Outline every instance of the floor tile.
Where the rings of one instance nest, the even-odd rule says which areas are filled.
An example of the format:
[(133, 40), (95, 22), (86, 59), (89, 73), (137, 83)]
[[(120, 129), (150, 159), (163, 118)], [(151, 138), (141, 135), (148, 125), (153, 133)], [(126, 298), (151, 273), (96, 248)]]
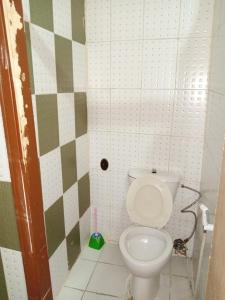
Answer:
[(177, 256), (173, 256), (172, 258), (171, 269), (172, 275), (182, 276), (184, 277), (188, 277), (187, 262), (187, 258)]
[(96, 250), (92, 248), (91, 249), (88, 245), (88, 243), (84, 248), (81, 254), (81, 256), (84, 260), (85, 259), (93, 261), (98, 261), (100, 254), (101, 256), (102, 250), (103, 249), (97, 250)]
[(111, 297), (111, 296), (96, 294), (98, 293), (85, 292), (84, 297), (83, 296), (82, 300), (115, 300), (119, 298)]
[(160, 280), (160, 286), (159, 291), (156, 298), (153, 300), (169, 300), (170, 288), (170, 276), (168, 275), (161, 275)]
[(129, 274), (126, 268), (122, 266), (118, 266), (101, 263), (98, 263), (90, 282), (88, 285), (87, 290), (90, 291), (115, 296), (122, 296), (125, 292), (125, 290), (126, 280)]
[(170, 274), (171, 269), (171, 265), (172, 257), (171, 259), (166, 265), (163, 269), (161, 273), (161, 274), (168, 275)]
[(81, 300), (83, 295), (83, 291), (78, 290), (71, 288), (63, 287), (63, 288), (60, 293), (56, 299), (57, 300)]
[(79, 289), (84, 290), (85, 290), (88, 284), (90, 278), (94, 270), (96, 263), (79, 258), (71, 270), (70, 274), (65, 284), (66, 287), (70, 287)]
[(124, 261), (119, 248), (119, 246), (120, 245), (116, 244), (109, 243), (105, 245), (99, 258), (100, 263), (101, 262), (113, 264), (118, 265), (124, 265)]
[(172, 282), (171, 295), (170, 299), (173, 300), (189, 300), (193, 299), (190, 284), (190, 280), (189, 280), (186, 278), (176, 276), (172, 276)]

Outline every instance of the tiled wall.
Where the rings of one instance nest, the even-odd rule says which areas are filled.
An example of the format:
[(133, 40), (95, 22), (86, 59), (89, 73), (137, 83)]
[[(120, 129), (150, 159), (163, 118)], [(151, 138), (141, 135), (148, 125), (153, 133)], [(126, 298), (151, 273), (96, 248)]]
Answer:
[[(91, 194), (92, 207), (97, 208), (98, 230), (102, 231), (108, 239), (118, 241), (120, 234), (129, 223), (125, 207), (125, 200), (128, 186), (127, 177), (128, 169), (132, 167), (153, 168), (160, 170), (179, 170), (182, 175), (182, 182), (195, 188), (200, 189), (201, 167), (208, 82), (208, 75), (210, 51), (211, 31), (214, 1), (210, 0), (100, 0), (86, 0), (86, 27), (88, 54), (88, 99), (90, 144)], [(179, 210), (194, 199), (194, 194), (179, 190), (174, 207), (173, 214), (167, 228), (174, 238), (180, 237), (185, 238), (190, 234), (193, 224), (192, 216), (182, 215)], [(99, 164), (102, 158), (107, 158), (109, 162), (109, 169), (105, 172), (101, 171)], [(193, 240), (189, 245), (191, 255)]]
[[(201, 187), (203, 195), (203, 201), (209, 208), (211, 216), (211, 221), (214, 222), (215, 211), (217, 204), (219, 183), (220, 177), (220, 172), (223, 155), (225, 128), (225, 84), (223, 75), (225, 67), (225, 3), (221, 0), (216, 0), (215, 4), (214, 21), (212, 35), (212, 44), (210, 68), (209, 87), (209, 95), (208, 99), (206, 120), (204, 148), (202, 174)], [(207, 241), (203, 255), (203, 264), (201, 274), (199, 289), (199, 299), (205, 299), (205, 290), (207, 281), (208, 263), (211, 250), (212, 234), (208, 234)], [(196, 267), (199, 259), (199, 249), (202, 239), (202, 228), (200, 228), (195, 239), (194, 258)]]
[(8, 159), (6, 149), (5, 138), (2, 119), (1, 108), (0, 111), (0, 153), (1, 161), (0, 166), (1, 170), (0, 175), (0, 299), (2, 300), (27, 299), (27, 294), (25, 282), (24, 272), (17, 228), (15, 211), (11, 180), (8, 163)]
[(89, 166), (89, 140), (87, 132), (87, 102), (86, 97), (87, 67), (84, 22), (84, 0), (37, 0), (24, 1), (25, 29), (29, 54), (29, 60), (32, 89), (32, 97), (40, 164), (43, 199), (51, 278), (54, 297), (56, 296), (68, 273), (90, 233), (90, 207)]

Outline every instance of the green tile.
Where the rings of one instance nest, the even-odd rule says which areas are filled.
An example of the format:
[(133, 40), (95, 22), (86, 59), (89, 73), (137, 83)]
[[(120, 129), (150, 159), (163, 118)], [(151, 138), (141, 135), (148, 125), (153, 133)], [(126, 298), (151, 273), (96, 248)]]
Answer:
[(80, 235), (79, 226), (79, 222), (78, 222), (68, 235), (66, 239), (67, 244), (67, 248), (68, 264), (70, 270), (76, 260), (81, 250), (80, 245)]
[(65, 238), (65, 233), (64, 216), (63, 201), (63, 197), (60, 197), (50, 208), (49, 207), (45, 213), (45, 221), (47, 238), (48, 248), (48, 254), (50, 258), (52, 254), (53, 254), (58, 247)]
[(50, 31), (53, 31), (53, 9), (52, 0), (30, 0), (30, 6), (31, 22), (44, 28)]
[(32, 53), (31, 47), (30, 30), (29, 23), (25, 22), (25, 30), (26, 44), (28, 59), (29, 72), (30, 84), (31, 93), (34, 94), (34, 83), (33, 70)]
[(51, 94), (53, 95), (42, 95), (36, 96), (37, 110), (38, 128), (40, 155), (42, 155), (54, 149), (59, 146), (59, 137), (58, 120), (57, 97), (58, 96)]
[(55, 35), (55, 42), (56, 64), (57, 87), (58, 92), (72, 92), (74, 91), (73, 84), (73, 70), (72, 49), (72, 41), (69, 40), (65, 38)]
[(82, 216), (86, 211), (89, 208), (90, 204), (90, 187), (89, 174), (85, 174), (80, 180), (79, 178), (78, 185), (79, 205), (79, 217), (83, 217)]
[(86, 39), (85, 34), (84, 15), (84, 0), (72, 0), (71, 3), (72, 21), (72, 36), (73, 40), (83, 44), (85, 44)]
[(8, 296), (6, 284), (4, 271), (3, 266), (3, 265), (1, 257), (1, 252), (0, 254), (0, 299), (3, 300), (7, 300), (9, 299)]
[(69, 188), (75, 183), (77, 179), (76, 160), (76, 148), (75, 141), (73, 141), (61, 147), (61, 156), (62, 168), (63, 186), (63, 190), (64, 192)]
[(11, 183), (7, 182), (0, 182), (0, 247), (10, 248), (11, 249), (16, 250), (20, 250), (19, 240), (17, 228), (16, 217), (14, 203)]
[(87, 133), (87, 104), (86, 93), (75, 93), (75, 115), (76, 133), (76, 137), (78, 137), (86, 133)]

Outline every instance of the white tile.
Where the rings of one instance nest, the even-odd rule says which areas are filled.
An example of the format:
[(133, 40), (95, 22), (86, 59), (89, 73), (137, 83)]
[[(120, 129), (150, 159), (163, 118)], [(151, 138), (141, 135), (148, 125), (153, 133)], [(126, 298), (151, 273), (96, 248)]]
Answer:
[(141, 39), (143, 34), (143, 0), (113, 0), (111, 3), (111, 40), (132, 40)]
[(105, 244), (101, 254), (99, 258), (99, 261), (105, 263), (116, 265), (124, 265), (124, 261), (120, 251), (119, 246), (118, 244), (106, 243), (108, 244)]
[(110, 39), (110, 0), (87, 0), (85, 4), (86, 10), (86, 29), (87, 41), (90, 42), (105, 41), (109, 41)]
[(80, 238), (81, 248), (83, 249), (85, 247), (86, 243), (90, 236), (90, 229), (91, 225), (90, 224), (91, 212), (91, 208), (89, 207), (80, 219), (79, 221), (80, 231)]
[(44, 210), (47, 210), (58, 198), (62, 196), (63, 192), (62, 181), (62, 172), (61, 161), (60, 148), (57, 148), (40, 157), (40, 166), (41, 176), (42, 190), (43, 200)]
[(177, 256), (173, 256), (172, 259), (171, 269), (172, 275), (182, 276), (184, 277), (188, 277), (187, 264), (188, 263), (187, 258), (185, 258)]
[(0, 154), (1, 152), (0, 161), (0, 180), (10, 182), (11, 180), (8, 158), (6, 145), (5, 134), (3, 125), (3, 121), (1, 107), (0, 108), (0, 142), (1, 140), (0, 147)]
[(120, 41), (118, 42), (112, 42), (111, 45), (111, 88), (141, 88), (141, 55), (142, 45), (140, 41)]
[(210, 0), (204, 0), (206, 1), (198, 0), (181, 0), (181, 5), (180, 28), (180, 36), (185, 37), (207, 37), (211, 35), (213, 15), (214, 9), (214, 1)]
[(29, 0), (22, 0), (23, 14), (23, 20), (27, 22), (30, 22), (30, 7)]
[(174, 109), (173, 123), (172, 134), (176, 136), (200, 137), (204, 135), (205, 123), (206, 105), (207, 95), (206, 91), (195, 91), (188, 90), (184, 91), (177, 91), (176, 93)]
[(72, 43), (73, 55), (73, 76), (74, 88), (75, 92), (85, 92), (87, 87), (87, 53), (86, 46), (82, 44), (73, 41)]
[[(106, 206), (102, 205), (100, 206), (96, 206), (92, 205), (91, 208), (91, 232), (95, 232), (96, 231), (100, 232), (105, 240), (109, 240), (111, 236), (111, 225), (110, 227), (111, 221), (111, 217), (110, 212), (111, 214), (110, 206)], [(97, 222), (95, 220), (95, 216), (97, 215)], [(96, 227), (96, 222), (97, 224), (97, 226)], [(96, 212), (97, 209), (97, 213)], [(96, 228), (97, 227), (97, 231)]]
[(85, 134), (76, 139), (76, 151), (77, 169), (77, 175), (78, 179), (79, 179), (85, 175), (89, 170), (89, 138), (88, 134)]
[(180, 39), (179, 42), (177, 69), (176, 87), (182, 89), (206, 89), (208, 84), (209, 61), (210, 55), (210, 39), (199, 38), (197, 39)]
[(98, 250), (94, 249), (89, 247), (88, 244), (86, 244), (81, 253), (81, 258), (93, 261), (96, 261), (97, 262), (102, 251), (102, 248)]
[(90, 291), (94, 292), (101, 293), (113, 296), (122, 296), (125, 292), (125, 284), (129, 273), (125, 267), (106, 264), (98, 263), (89, 284), (88, 285), (87, 290)]
[(74, 94), (70, 93), (58, 93), (57, 95), (58, 109), (59, 129), (59, 135), (60, 145), (63, 145), (75, 139), (75, 120), (74, 99)]
[(83, 295), (83, 292), (82, 291), (71, 288), (63, 287), (56, 299), (57, 300), (81, 300)]
[(35, 90), (35, 94), (42, 94), (55, 93), (57, 92), (56, 75), (55, 51), (54, 34), (55, 33), (51, 32), (33, 24), (30, 24), (30, 28), (31, 42), (32, 52), (33, 70)]
[(157, 135), (151, 135), (141, 134), (140, 137), (140, 149), (142, 149), (145, 151), (140, 151), (139, 160), (139, 167), (150, 169), (155, 168), (159, 170), (164, 170), (164, 171), (168, 170), (169, 158), (170, 139), (169, 136)]
[(162, 270), (161, 274), (166, 275), (170, 275), (171, 269), (171, 264), (172, 256), (171, 258), (164, 268)]
[(140, 96), (141, 91), (134, 89), (112, 89), (111, 92), (111, 130), (119, 132), (139, 132), (140, 109), (141, 95)]
[(144, 15), (144, 39), (157, 38), (176, 38), (178, 35), (179, 22), (180, 8), (180, 0), (169, 1), (167, 0), (161, 0), (155, 1), (149, 0), (145, 0)]
[(116, 300), (115, 297), (111, 297), (111, 296), (96, 294), (98, 293), (85, 292), (84, 296), (82, 300)]
[(167, 39), (165, 40), (145, 40), (143, 47), (143, 76), (142, 87), (146, 89), (173, 89), (175, 86), (176, 69), (177, 49), (177, 39)]
[(169, 299), (174, 300), (189, 300), (193, 298), (190, 286), (190, 282), (188, 279), (180, 277), (174, 276), (172, 276), (172, 281), (171, 298)]
[[(110, 163), (111, 159), (111, 149), (110, 144), (111, 146), (110, 138), (110, 134), (107, 132), (95, 131), (93, 131), (89, 133), (90, 143), (90, 150), (91, 148), (90, 155), (90, 168), (93, 168), (100, 169), (100, 163), (103, 158), (106, 158)], [(111, 168), (111, 164), (109, 164), (109, 169)]]
[(59, 293), (66, 279), (68, 274), (68, 270), (67, 253), (66, 240), (64, 240), (51, 257), (50, 256), (49, 263), (50, 271), (53, 294), (54, 299)]
[(100, 43), (92, 43), (88, 45), (88, 87), (91, 88), (109, 88), (110, 86), (110, 44), (107, 42), (102, 42)]
[(71, 1), (69, 0), (53, 0), (53, 13), (54, 27), (54, 31), (55, 33), (69, 39), (73, 38), (72, 37), (72, 31), (71, 12)]
[(155, 299), (153, 300), (169, 300), (170, 298), (170, 279), (169, 275), (161, 275), (160, 278), (160, 285), (158, 293)]
[(137, 167), (138, 163), (139, 147), (139, 136), (138, 134), (134, 134), (128, 133), (130, 134), (122, 133), (116, 133), (112, 132), (111, 135), (111, 166), (112, 170), (123, 169), (127, 170), (133, 167)]
[(63, 195), (64, 216), (65, 224), (65, 230), (66, 236), (67, 236), (79, 220), (79, 211), (78, 194), (78, 190), (77, 183), (76, 183), (66, 191)]
[(140, 128), (141, 133), (149, 134), (153, 134), (170, 135), (171, 131), (171, 127), (173, 111), (174, 91), (158, 90), (143, 90), (142, 93), (141, 105)]
[(76, 288), (78, 289), (85, 290), (89, 281), (90, 278), (94, 270), (96, 263), (94, 262), (82, 259), (79, 258), (76, 262), (72, 268), (68, 277), (64, 285), (66, 287)]
[(89, 130), (107, 131), (110, 130), (110, 89), (89, 89), (87, 94), (88, 110), (88, 126)]
[(183, 179), (197, 183), (200, 182), (201, 174), (202, 155), (203, 149), (203, 138), (192, 138), (176, 137), (172, 137), (171, 141), (170, 160), (170, 167), (169, 165), (170, 170), (176, 170), (180, 172)]
[(37, 114), (36, 98), (36, 96), (34, 95), (30, 96), (32, 97), (32, 107), (34, 120), (35, 130), (36, 143), (37, 147), (38, 157), (40, 156), (39, 143), (38, 127)]
[(110, 206), (110, 202), (111, 196), (109, 192), (111, 185), (111, 180), (110, 182), (111, 176), (111, 172), (109, 171), (105, 171), (94, 168), (92, 168), (90, 174), (90, 184), (91, 202), (95, 207), (108, 206)]
[(21, 252), (5, 248), (0, 248), (1, 254), (6, 283), (7, 288), (8, 296), (10, 300), (15, 300), (22, 299), (26, 300), (28, 299), (25, 279), (24, 270)]

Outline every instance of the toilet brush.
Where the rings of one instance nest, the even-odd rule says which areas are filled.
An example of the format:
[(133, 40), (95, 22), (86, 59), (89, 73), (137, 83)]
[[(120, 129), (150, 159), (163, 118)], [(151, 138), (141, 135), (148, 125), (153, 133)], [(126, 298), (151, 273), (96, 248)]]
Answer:
[(95, 231), (91, 236), (89, 242), (89, 247), (98, 250), (100, 250), (105, 243), (104, 239), (102, 235), (102, 234), (97, 231), (97, 208), (94, 208), (93, 212), (93, 216), (94, 226)]

